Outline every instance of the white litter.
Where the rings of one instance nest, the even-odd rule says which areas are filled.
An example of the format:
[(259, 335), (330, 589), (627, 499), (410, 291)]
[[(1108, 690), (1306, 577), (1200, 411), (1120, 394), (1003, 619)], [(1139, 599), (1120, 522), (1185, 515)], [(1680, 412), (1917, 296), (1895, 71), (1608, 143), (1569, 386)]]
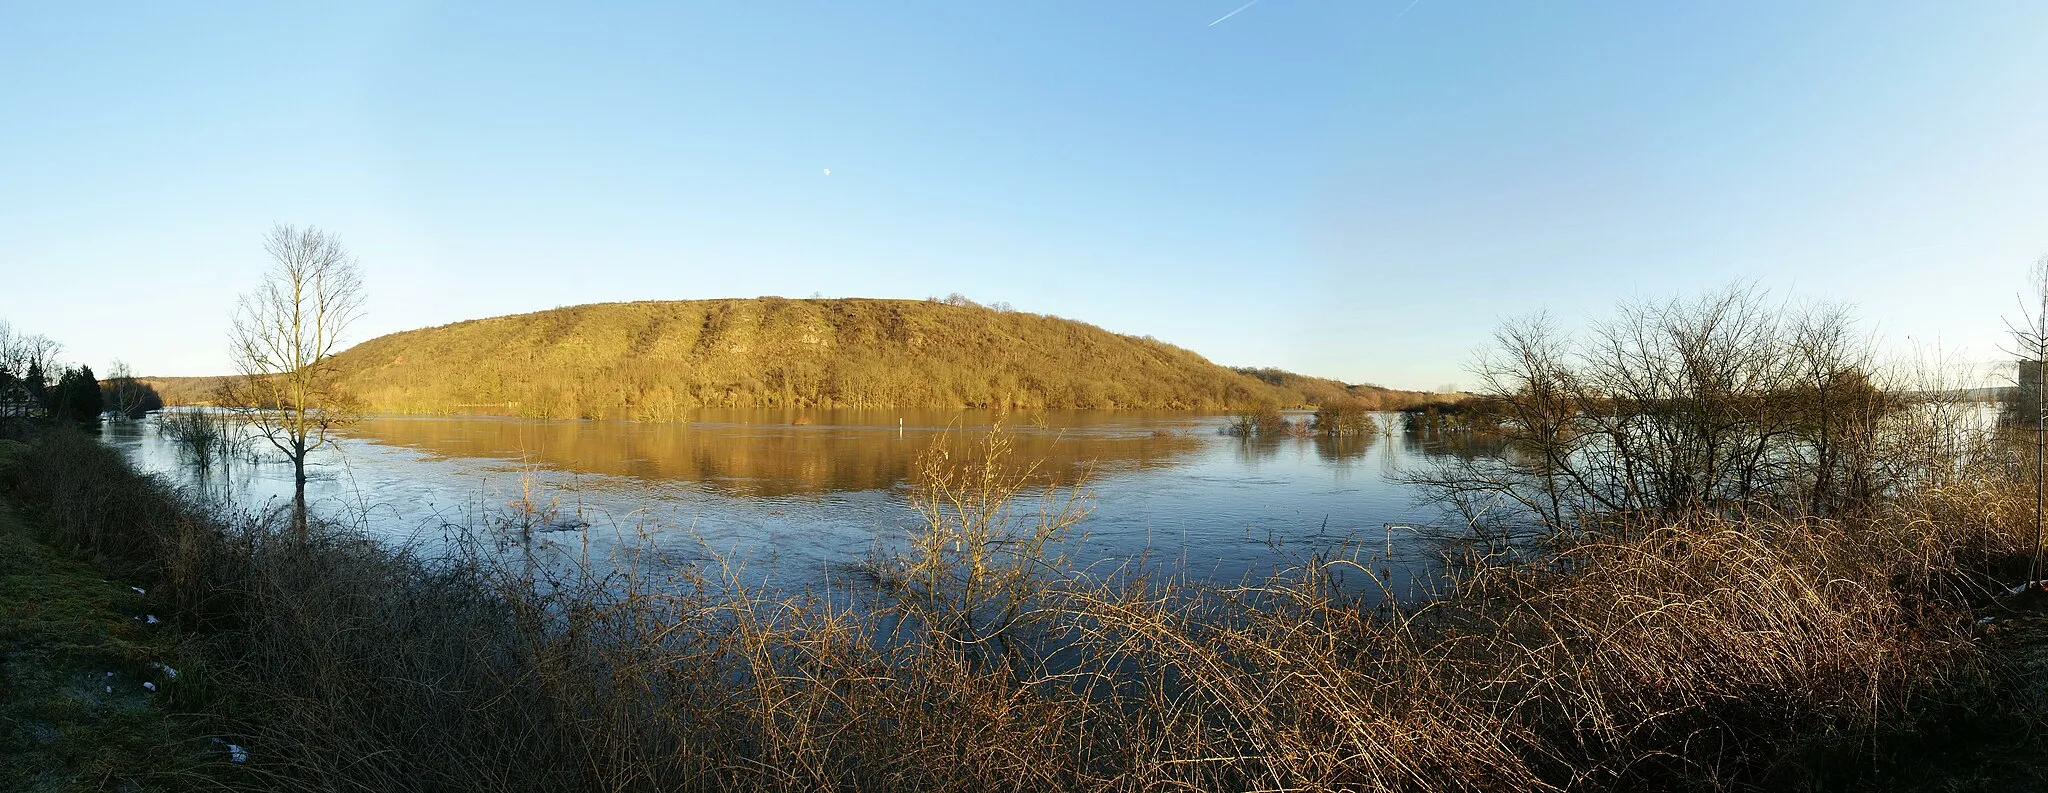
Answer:
[(248, 758), (248, 753), (246, 749), (236, 744), (228, 744), (227, 749), (231, 762), (236, 763), (245, 763)]
[(1978, 618), (1977, 623), (1979, 625), (1984, 625), (1989, 624), (1995, 621), (1995, 617), (1989, 616)]
[(150, 666), (163, 672), (166, 678), (170, 680), (175, 680), (178, 676), (178, 671), (164, 663), (158, 662), (152, 662)]
[(113, 690), (112, 686), (105, 686), (105, 693), (112, 694)]
[(159, 620), (153, 615), (147, 615), (146, 620), (146, 624), (158, 624)]
[(131, 586), (130, 589), (134, 591), (139, 595), (146, 595), (146, 591), (143, 588)]
[(151, 692), (157, 691), (157, 687), (154, 682), (146, 681), (141, 685), (147, 690)]
[(2007, 589), (2008, 595), (2018, 595), (2033, 587), (2048, 584), (2048, 581), (2037, 581), (2022, 583)]

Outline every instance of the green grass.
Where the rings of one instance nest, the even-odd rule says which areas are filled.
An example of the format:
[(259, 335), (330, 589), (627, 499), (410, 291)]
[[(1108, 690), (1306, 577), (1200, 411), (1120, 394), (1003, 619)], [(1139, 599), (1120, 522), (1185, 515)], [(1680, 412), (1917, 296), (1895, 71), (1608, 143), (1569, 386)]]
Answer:
[[(225, 748), (206, 739), (201, 720), (177, 712), (201, 673), (167, 621), (153, 626), (133, 618), (162, 607), (92, 564), (71, 558), (40, 542), (15, 504), (0, 495), (0, 791), (174, 791), (212, 788), (211, 778), (226, 762)], [(163, 663), (180, 672), (175, 682), (151, 663)], [(144, 681), (156, 683), (157, 694), (143, 689)]]

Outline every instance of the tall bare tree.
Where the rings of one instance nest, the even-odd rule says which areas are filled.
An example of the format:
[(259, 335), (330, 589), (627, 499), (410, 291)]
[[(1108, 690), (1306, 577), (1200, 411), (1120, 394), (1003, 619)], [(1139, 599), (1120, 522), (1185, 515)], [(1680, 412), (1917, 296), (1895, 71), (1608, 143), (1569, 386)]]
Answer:
[(2031, 427), (2034, 434), (2034, 484), (2036, 491), (2036, 514), (2033, 544), (2030, 549), (2029, 587), (2043, 576), (2042, 541), (2044, 518), (2044, 499), (2048, 499), (2048, 452), (2048, 388), (2043, 387), (2048, 384), (2048, 255), (2036, 261), (2029, 280), (2031, 294), (2020, 297), (2021, 320), (2017, 323), (2008, 322), (2015, 346), (2009, 351), (2017, 359), (2016, 394), (2007, 407), (2007, 418), (2012, 424)]
[(110, 367), (107, 378), (107, 409), (121, 419), (132, 419), (141, 417), (147, 392), (142, 383), (135, 379), (132, 368), (122, 360), (116, 358)]
[(294, 527), (302, 538), (306, 531), (306, 466), (308, 455), (331, 443), (333, 430), (353, 420), (353, 400), (337, 384), (330, 358), (341, 349), (345, 332), (360, 313), (364, 292), (356, 259), (338, 238), (315, 227), (298, 228), (280, 223), (269, 232), (263, 245), (273, 264), (257, 288), (242, 297), (233, 322), (233, 356), (240, 375), (231, 391), (232, 405), (249, 417), (255, 432), (284, 454), (294, 466)]

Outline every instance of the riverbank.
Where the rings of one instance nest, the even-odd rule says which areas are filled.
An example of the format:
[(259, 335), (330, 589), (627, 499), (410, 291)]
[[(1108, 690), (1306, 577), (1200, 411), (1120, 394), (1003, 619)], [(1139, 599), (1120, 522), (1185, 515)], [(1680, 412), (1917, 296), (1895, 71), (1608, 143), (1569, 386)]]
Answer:
[[(1033, 577), (1057, 557), (993, 552), (975, 561), (945, 553), (970, 538), (998, 550), (1047, 527), (1031, 515), (948, 510), (984, 494), (1001, 447), (925, 461), (917, 503), (931, 506), (932, 555), (907, 559), (869, 608), (759, 590), (736, 568), (541, 566), (465, 544), (431, 559), (322, 527), (308, 539), (184, 498), (84, 435), (51, 431), (23, 450), (7, 479), (46, 546), (75, 549), (116, 580), (29, 553), (52, 585), (114, 607), (129, 577), (162, 607), (161, 621), (199, 639), (146, 647), (122, 658), (188, 651), (179, 685), (203, 685), (222, 737), (250, 750), (235, 787), (272, 790), (651, 790), (706, 789), (1089, 790), (1298, 788), (1340, 790), (2029, 789), (2043, 784), (2033, 713), (2043, 690), (2039, 621), (1976, 593), (1976, 571), (1995, 563), (2016, 527), (1985, 490), (1926, 493), (1913, 509), (1867, 525), (1699, 519), (1643, 537), (1566, 547), (1568, 566), (1479, 566), (1427, 607), (1386, 613), (1331, 581), (1350, 561), (1316, 559), (1284, 576), (1223, 589), (1073, 574)], [(202, 734), (139, 725), (136, 740), (196, 745)], [(121, 639), (118, 609), (82, 621)], [(49, 634), (50, 646), (91, 647), (94, 641)]]
[[(24, 791), (216, 789), (231, 778), (232, 753), (208, 728), (214, 719), (192, 713), (191, 682), (204, 674), (194, 664), (200, 654), (187, 637), (154, 614), (167, 605), (130, 586), (109, 566), (89, 563), (50, 547), (24, 517), (11, 494), (0, 493), (0, 630), (0, 766), (0, 789)], [(26, 448), (0, 440), (0, 469), (12, 464)]]

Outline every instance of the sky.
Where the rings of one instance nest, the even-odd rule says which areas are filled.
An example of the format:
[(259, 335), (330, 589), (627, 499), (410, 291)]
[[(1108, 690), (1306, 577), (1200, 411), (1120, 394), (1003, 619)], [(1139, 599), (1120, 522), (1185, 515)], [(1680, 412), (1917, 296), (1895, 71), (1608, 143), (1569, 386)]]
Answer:
[(1782, 300), (1846, 302), (1886, 346), (1992, 361), (2031, 264), (2048, 246), (2048, 3), (1482, 2), (1387, 0), (908, 2), (166, 4), (0, 2), (0, 320), (64, 343), (64, 359), (158, 375), (228, 373), (228, 313), (266, 268), (260, 238), (275, 223), (313, 224), (340, 236), (359, 257), (369, 293), (353, 337), (586, 302), (764, 296), (921, 298), (955, 293), (1172, 342), (1215, 360), (1416, 389), (1472, 382), (1466, 368), (1501, 321), (1544, 311), (1568, 326), (1608, 316), (1618, 301), (1682, 296), (1747, 282)]

